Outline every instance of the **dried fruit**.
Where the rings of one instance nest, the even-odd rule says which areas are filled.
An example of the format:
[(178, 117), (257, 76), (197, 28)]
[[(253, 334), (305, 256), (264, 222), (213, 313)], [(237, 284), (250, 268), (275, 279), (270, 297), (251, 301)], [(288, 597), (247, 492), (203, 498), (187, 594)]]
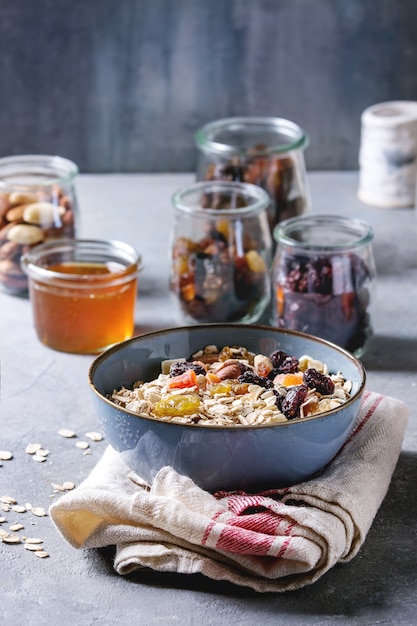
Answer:
[(188, 370), (192, 369), (197, 374), (201, 374), (205, 375), (206, 371), (202, 364), (197, 362), (189, 361), (176, 361), (171, 365), (169, 373), (171, 377), (176, 377), (184, 373)]
[(285, 416), (290, 420), (299, 417), (300, 412), (300, 408), (303, 403), (306, 399), (308, 393), (308, 389), (307, 385), (303, 384), (293, 387), (289, 388), (287, 393), (281, 404), (281, 409)]
[(189, 415), (199, 411), (200, 405), (200, 398), (195, 394), (183, 394), (181, 395), (170, 395), (157, 402), (154, 407), (154, 413), (160, 417), (171, 416), (169, 417)]
[(240, 383), (244, 383), (255, 384), (265, 388), (273, 388), (273, 382), (268, 378), (257, 375), (253, 370), (247, 370), (239, 376), (238, 380)]
[(188, 368), (181, 374), (175, 376), (171, 378), (167, 383), (167, 389), (181, 389), (185, 388), (194, 387), (198, 385), (197, 376), (194, 369)]
[(333, 382), (330, 377), (323, 374), (319, 372), (313, 368), (309, 368), (304, 372), (303, 377), (303, 382), (311, 389), (315, 388), (317, 392), (323, 395), (329, 395), (333, 394), (335, 386)]

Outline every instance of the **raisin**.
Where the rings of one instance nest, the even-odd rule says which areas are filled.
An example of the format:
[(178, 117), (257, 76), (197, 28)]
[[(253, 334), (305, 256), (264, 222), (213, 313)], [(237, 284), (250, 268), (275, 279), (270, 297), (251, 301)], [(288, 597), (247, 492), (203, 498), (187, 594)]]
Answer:
[(167, 417), (186, 416), (198, 412), (200, 408), (201, 404), (199, 397), (195, 394), (186, 394), (176, 395), (172, 394), (160, 400), (154, 405), (153, 410), (156, 415), (160, 417)]
[(239, 383), (244, 383), (255, 384), (268, 389), (273, 387), (273, 382), (268, 378), (263, 377), (258, 375), (252, 370), (248, 369), (239, 376), (238, 379)]
[(281, 410), (284, 415), (290, 420), (299, 417), (300, 413), (300, 408), (307, 396), (308, 388), (306, 384), (303, 384), (289, 388), (287, 393), (281, 404)]
[(297, 370), (298, 372), (299, 362), (297, 358), (289, 355), (283, 351), (277, 350), (270, 355), (270, 359), (272, 363), (274, 369), (269, 373), (269, 378), (273, 379), (277, 374), (284, 373), (295, 373)]
[(277, 350), (272, 353), (271, 353), (269, 357), (271, 361), (274, 368), (278, 368), (289, 355), (283, 351), (279, 350)]
[(282, 405), (284, 398), (285, 400), (285, 395), (283, 395), (275, 388), (272, 389), (272, 390), (275, 396), (275, 405), (277, 406), (278, 410), (282, 412)]
[(304, 383), (310, 388), (315, 388), (317, 392), (323, 395), (331, 395), (334, 391), (334, 384), (330, 377), (323, 374), (313, 368), (309, 368), (304, 372), (303, 379)]
[(206, 371), (203, 366), (197, 363), (184, 361), (179, 361), (171, 364), (170, 369), (170, 377), (174, 377), (182, 374), (189, 369), (193, 369), (197, 375), (200, 374), (206, 375)]

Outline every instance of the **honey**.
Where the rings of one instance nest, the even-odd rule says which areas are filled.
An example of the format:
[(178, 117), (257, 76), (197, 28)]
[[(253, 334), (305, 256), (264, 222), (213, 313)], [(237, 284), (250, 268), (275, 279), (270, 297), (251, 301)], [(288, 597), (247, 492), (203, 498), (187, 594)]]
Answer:
[(114, 259), (102, 259), (98, 261), (82, 260), (62, 260), (55, 255), (51, 255), (35, 269), (28, 265), (30, 298), (32, 302), (35, 327), (40, 341), (47, 346), (60, 351), (78, 353), (98, 353), (110, 346), (131, 337), (134, 329), (134, 314), (137, 291), (137, 263), (124, 263)]

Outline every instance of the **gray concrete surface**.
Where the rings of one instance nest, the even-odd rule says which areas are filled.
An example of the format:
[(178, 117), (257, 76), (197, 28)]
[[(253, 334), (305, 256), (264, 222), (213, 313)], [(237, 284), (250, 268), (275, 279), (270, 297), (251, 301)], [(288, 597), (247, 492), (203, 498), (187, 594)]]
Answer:
[(31, 153), (61, 154), (78, 162), (83, 172), (135, 172), (194, 171), (195, 163), (194, 133), (204, 122), (235, 115), (274, 115), (288, 118), (304, 127), (311, 137), (311, 145), (305, 154), (309, 169), (356, 169), (360, 135), (360, 115), (367, 106), (388, 100), (417, 99), (417, 20), (414, 0), (231, 0), (99, 0), (2, 0), (0, 7), (0, 78), (4, 95), (0, 112), (0, 155)]
[[(356, 199), (357, 173), (310, 173), (314, 212), (333, 212), (366, 218), (376, 230), (374, 247), (378, 271), (377, 306), (374, 318), (375, 338), (363, 360), (368, 372), (368, 388), (400, 398), (410, 407), (410, 418), (400, 459), (388, 492), (359, 554), (349, 563), (336, 566), (312, 586), (285, 595), (264, 595), (199, 577), (143, 572), (120, 578), (112, 568), (112, 549), (77, 551), (66, 544), (53, 527), (48, 517), (36, 517), (29, 513), (7, 515), (7, 525), (21, 521), (28, 536), (40, 536), (50, 556), (42, 561), (18, 545), (0, 544), (0, 624), (12, 626), (88, 625), (133, 624), (247, 625), (266, 624), (305, 625), (341, 624), (410, 626), (417, 623), (417, 413), (417, 217), (414, 209), (389, 211), (364, 206)], [(56, 496), (50, 483), (73, 481), (78, 485), (98, 461), (106, 445), (105, 441), (91, 444), (91, 455), (85, 455), (71, 441), (57, 435), (58, 428), (70, 428), (80, 435), (97, 428), (87, 385), (87, 371), (92, 357), (57, 353), (38, 343), (33, 327), (29, 300), (0, 294), (0, 357), (1, 361), (0, 448), (12, 451), (14, 458), (0, 466), (0, 495), (8, 494), (20, 502), (46, 508)], [(144, 265), (137, 304), (137, 332), (175, 325), (167, 289), (167, 243), (171, 222), (170, 194), (193, 178), (189, 174), (84, 176), (78, 181), (83, 237), (117, 237), (135, 245), (142, 254)], [(38, 442), (51, 452), (45, 463), (37, 463), (24, 451), (27, 443)]]

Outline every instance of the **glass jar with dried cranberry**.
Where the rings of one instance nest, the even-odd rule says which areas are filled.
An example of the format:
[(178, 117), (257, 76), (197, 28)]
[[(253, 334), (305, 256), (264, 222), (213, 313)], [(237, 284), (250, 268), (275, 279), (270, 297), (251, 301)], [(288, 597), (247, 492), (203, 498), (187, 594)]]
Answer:
[(376, 273), (372, 247), (373, 229), (364, 221), (340, 216), (310, 215), (287, 220), (275, 227), (274, 236), (277, 244), (272, 273), (273, 288), (272, 325), (300, 331), (326, 339), (359, 356), (363, 354), (368, 340), (372, 334), (371, 317), (372, 292)]
[(265, 191), (254, 185), (223, 181), (195, 183), (178, 191), (171, 199), (176, 213), (171, 246), (170, 290), (175, 296), (186, 323), (229, 322), (252, 323), (259, 320), (270, 300), (270, 269), (272, 258), (272, 241), (266, 213), (269, 199)]
[(310, 142), (305, 131), (292, 121), (275, 117), (232, 117), (211, 122), (199, 129), (195, 137), (199, 153), (197, 179), (202, 180), (225, 180), (243, 182), (258, 185), (268, 192), (270, 199), (268, 214), (271, 233), (278, 222), (306, 213), (310, 206), (310, 196), (305, 167), (304, 152)]

